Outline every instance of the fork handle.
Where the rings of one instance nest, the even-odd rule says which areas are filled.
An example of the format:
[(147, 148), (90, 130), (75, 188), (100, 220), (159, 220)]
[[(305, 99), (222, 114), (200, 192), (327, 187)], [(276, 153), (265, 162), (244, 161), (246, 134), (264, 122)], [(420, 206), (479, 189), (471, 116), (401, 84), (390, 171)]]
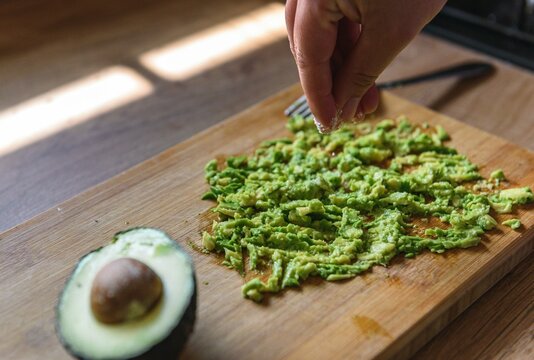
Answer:
[(460, 79), (465, 79), (478, 77), (490, 74), (495, 71), (495, 66), (486, 62), (468, 62), (447, 68), (412, 77), (377, 84), (378, 89), (389, 89), (401, 87), (407, 85), (431, 80), (435, 80), (450, 77), (457, 77)]

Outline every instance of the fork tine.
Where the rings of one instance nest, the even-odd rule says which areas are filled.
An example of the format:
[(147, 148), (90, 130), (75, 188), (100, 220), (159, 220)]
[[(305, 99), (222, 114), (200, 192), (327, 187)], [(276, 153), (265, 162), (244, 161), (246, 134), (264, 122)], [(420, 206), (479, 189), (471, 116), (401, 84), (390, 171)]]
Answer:
[(289, 117), (293, 115), (296, 111), (296, 110), (302, 106), (302, 104), (306, 103), (306, 99), (305, 95), (303, 95), (300, 97), (289, 106), (284, 112), (285, 115)]
[(307, 118), (312, 115), (311, 109), (308, 107), (306, 111), (300, 115), (304, 118)]
[(308, 104), (309, 103), (305, 102), (297, 108), (294, 112), (293, 115), (301, 115), (306, 112), (309, 108)]

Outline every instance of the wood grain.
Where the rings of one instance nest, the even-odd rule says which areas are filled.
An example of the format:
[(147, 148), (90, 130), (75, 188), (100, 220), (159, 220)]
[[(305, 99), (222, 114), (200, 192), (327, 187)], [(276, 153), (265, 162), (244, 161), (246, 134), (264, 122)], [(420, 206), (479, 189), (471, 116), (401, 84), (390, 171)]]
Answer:
[[(111, 177), (284, 88), (299, 80), (286, 39), (278, 40), (270, 45), (205, 72), (185, 81), (173, 82), (163, 80), (139, 64), (138, 58), (144, 52), (245, 14), (270, 2), (265, 0), (198, 1), (190, 0), (120, 0), (111, 2), (100, 0), (78, 0), (75, 5), (64, 0), (44, 0), (16, 1), (0, 1), (0, 110), (7, 109), (26, 100), (110, 66), (121, 65), (129, 67), (146, 77), (155, 89), (151, 96), (108, 112), (0, 158), (0, 231), (14, 226)], [(394, 61), (380, 78), (385, 80), (404, 77), (450, 65), (465, 60), (486, 60), (496, 64), (498, 71), (490, 78), (474, 82), (439, 81), (393, 90), (396, 94), (510, 140), (524, 147), (534, 149), (534, 122), (531, 114), (534, 108), (534, 76), (530, 73), (471, 51), (421, 34)]]
[(534, 343), (532, 339), (534, 335), (534, 289), (530, 285), (534, 276), (534, 263), (531, 258), (527, 258), (510, 273), (441, 332), (437, 335), (414, 356), (414, 360), (463, 358), (470, 359), (528, 359), (534, 356)]
[(87, 121), (0, 157), (0, 231), (14, 226), (145, 160), (271, 95), (297, 82), (298, 78), (286, 39), (277, 38), (269, 45), (183, 81), (166, 81), (139, 64), (139, 56), (148, 51), (251, 12), (270, 3), (264, 0), (204, 1), (201, 7), (196, 0), (121, 0), (117, 1), (81, 0), (69, 6), (65, 0), (34, 0), (29, 2), (11, 1), (0, 6), (0, 111), (108, 67), (119, 65), (129, 68), (146, 78), (155, 90), (151, 95), (91, 118)]
[[(100, 0), (79, 0), (74, 3), (63, 0), (0, 1), (0, 109), (4, 109), (105, 67), (118, 64), (132, 66), (150, 79), (156, 90), (153, 97), (96, 117), (85, 123), (0, 158), (0, 231), (14, 226), (115, 175), (297, 81), (296, 71), (286, 42), (282, 41), (213, 69), (188, 81), (176, 83), (162, 81), (136, 65), (140, 53), (248, 12), (268, 2), (256, 0), (203, 1), (185, 0), (119, 0), (111, 2)], [(498, 70), (491, 78), (475, 82), (443, 81), (396, 89), (394, 93), (534, 150), (534, 124), (533, 120), (534, 78), (532, 73), (429, 36), (419, 35), (396, 59), (380, 78), (387, 80), (412, 75), (465, 60), (485, 59), (496, 65)], [(499, 354), (513, 354), (515, 358), (530, 358), (527, 344), (532, 344), (532, 331), (530, 325), (532, 280), (523, 276), (526, 270), (534, 271), (534, 263), (527, 259), (425, 346), (421, 359), (437, 353), (446, 359), (453, 343), (467, 354), (480, 354), (484, 357), (495, 357)], [(44, 336), (37, 330), (27, 333), (28, 341), (36, 347)], [(16, 252), (15, 257), (32, 264), (31, 258)], [(518, 309), (524, 309), (514, 319), (510, 315)], [(493, 354), (486, 351), (490, 343)], [(142, 147), (137, 141), (143, 139)], [(473, 338), (478, 341), (464, 341)]]
[[(525, 226), (520, 233), (501, 226), (489, 234), (478, 247), (439, 255), (425, 253), (412, 260), (396, 259), (389, 268), (379, 267), (364, 275), (342, 283), (309, 280), (300, 291), (290, 290), (269, 298), (268, 304), (260, 305), (242, 299), (239, 290), (243, 280), (238, 274), (219, 265), (217, 258), (189, 250), (195, 261), (199, 283), (199, 313), (195, 332), (187, 348), (185, 358), (197, 359), (228, 358), (351, 358), (388, 357), (403, 358), (410, 355), (497, 281), (531, 251), (534, 232), (534, 213), (523, 209), (517, 212)], [(0, 308), (4, 326), (1, 330), (0, 358), (40, 358), (43, 351), (52, 358), (66, 357), (53, 335), (53, 308), (58, 294), (76, 259), (89, 250), (109, 242), (113, 233), (128, 226), (143, 225), (161, 227), (185, 246), (190, 241), (199, 243), (199, 232), (209, 226), (208, 210), (212, 204), (198, 199), (205, 189), (202, 168), (204, 163), (215, 156), (249, 152), (262, 140), (285, 134), (282, 110), (300, 92), (297, 86), (186, 141), (37, 217), (22, 225), (0, 235)], [(512, 181), (525, 185), (534, 186), (534, 154), (503, 140), (385, 93), (381, 116), (408, 115), (412, 120), (444, 125), (453, 138), (452, 144), (482, 166), (482, 172), (487, 175), (494, 167), (501, 167)]]

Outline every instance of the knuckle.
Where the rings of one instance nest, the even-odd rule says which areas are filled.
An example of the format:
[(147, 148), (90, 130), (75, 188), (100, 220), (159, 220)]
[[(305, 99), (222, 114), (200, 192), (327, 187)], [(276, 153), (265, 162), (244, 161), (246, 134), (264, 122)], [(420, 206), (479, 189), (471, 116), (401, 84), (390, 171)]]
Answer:
[(367, 73), (359, 72), (354, 72), (350, 77), (351, 84), (356, 88), (361, 89), (367, 89), (372, 86), (375, 82), (378, 76), (376, 75), (372, 75)]
[(290, 50), (294, 58), (296, 59), (295, 51), (295, 47), (292, 40), (290, 38), (289, 43)]
[(309, 10), (311, 14), (317, 21), (318, 26), (322, 28), (327, 28), (331, 26), (341, 19), (343, 15), (338, 6), (335, 0), (315, 0), (311, 1), (308, 1), (309, 5)]
[(335, 0), (335, 3), (339, 13), (341, 13), (349, 19), (354, 22), (361, 22), (361, 14), (356, 2), (352, 0)]
[(304, 68), (308, 66), (309, 62), (306, 56), (301, 49), (293, 45), (292, 50), (295, 60), (296, 63), (299, 68)]
[(306, 69), (307, 70), (316, 68), (329, 62), (330, 59), (317, 58), (308, 52), (303, 50), (298, 44), (294, 44), (292, 50), (292, 51), (297, 67), (302, 70)]

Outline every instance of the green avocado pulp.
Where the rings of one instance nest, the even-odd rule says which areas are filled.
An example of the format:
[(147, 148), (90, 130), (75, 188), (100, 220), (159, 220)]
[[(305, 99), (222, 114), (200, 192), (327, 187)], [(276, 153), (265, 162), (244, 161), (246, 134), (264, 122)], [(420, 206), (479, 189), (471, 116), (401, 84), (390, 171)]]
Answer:
[(318, 133), (312, 120), (294, 117), (287, 124), (294, 137), (263, 142), (252, 156), (229, 157), (224, 168), (219, 168), (216, 160), (207, 163), (205, 170), (210, 189), (202, 198), (216, 200), (217, 206), (212, 210), (220, 215), (210, 231), (203, 234), (203, 245), (206, 250), (224, 253), (225, 265), (243, 274), (247, 271), (265, 272), (271, 274), (265, 282), (257, 276), (242, 287), (243, 296), (259, 302), (265, 292), (277, 292), (287, 287), (298, 286), (309, 276), (319, 276), (330, 281), (350, 278), (377, 264), (386, 266), (397, 253), (410, 258), (425, 249), (438, 253), (454, 248), (467, 248), (478, 244), (482, 234), (496, 226), (497, 222), (490, 214), (490, 208), (499, 213), (512, 212), (512, 205), (533, 202), (533, 192), (527, 187), (501, 190), (504, 174), (497, 169), (487, 181), (482, 178), (476, 166), (454, 149), (443, 144), (449, 137), (443, 128), (412, 124), (405, 117), (383, 120), (374, 127), (367, 123), (346, 126), (334, 133), (326, 135)]

